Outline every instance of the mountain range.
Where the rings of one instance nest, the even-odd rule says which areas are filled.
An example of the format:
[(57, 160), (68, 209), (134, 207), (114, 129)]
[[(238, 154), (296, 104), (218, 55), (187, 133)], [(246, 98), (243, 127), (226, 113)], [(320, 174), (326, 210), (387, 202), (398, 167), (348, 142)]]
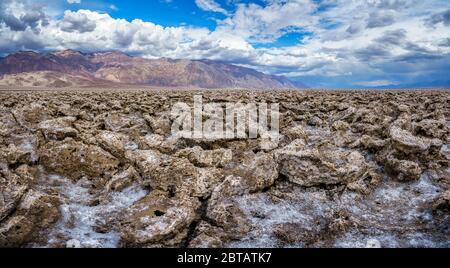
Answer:
[(210, 88), (238, 88), (261, 89), (293, 89), (306, 87), (301, 83), (292, 81), (284, 77), (264, 74), (253, 69), (225, 63), (206, 60), (163, 59), (148, 59), (132, 56), (119, 52), (84, 53), (72, 50), (64, 50), (52, 53), (39, 53), (27, 51), (12, 54), (0, 59), (0, 85), (6, 86), (57, 87), (131, 85), (163, 87)]

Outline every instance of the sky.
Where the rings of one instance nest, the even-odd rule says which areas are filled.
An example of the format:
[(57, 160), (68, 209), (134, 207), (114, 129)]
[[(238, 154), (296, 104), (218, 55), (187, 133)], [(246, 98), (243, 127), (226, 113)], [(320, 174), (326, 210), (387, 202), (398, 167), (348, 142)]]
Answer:
[(148, 58), (209, 59), (250, 67), (269, 74), (281, 75), (317, 88), (376, 88), (450, 86), (450, 0), (210, 0), (155, 0), (145, 1), (129, 0), (125, 1), (111, 0), (100, 1), (82, 0), (0, 0), (0, 56), (23, 50), (49, 52), (65, 49), (72, 49), (84, 52), (111, 51), (121, 51), (131, 55)]

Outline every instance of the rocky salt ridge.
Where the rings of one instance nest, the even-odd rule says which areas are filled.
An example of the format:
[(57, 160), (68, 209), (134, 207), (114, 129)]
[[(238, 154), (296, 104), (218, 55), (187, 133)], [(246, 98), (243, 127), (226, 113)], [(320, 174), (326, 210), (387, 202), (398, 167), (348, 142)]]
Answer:
[(178, 139), (171, 136), (170, 108), (178, 101), (192, 102), (194, 91), (92, 91), (23, 92), (0, 92), (0, 247), (450, 247), (450, 184), (449, 91), (359, 92), (309, 92), (201, 91), (204, 101), (280, 102), (282, 140), (276, 149), (263, 151), (258, 140), (229, 140), (217, 141)]

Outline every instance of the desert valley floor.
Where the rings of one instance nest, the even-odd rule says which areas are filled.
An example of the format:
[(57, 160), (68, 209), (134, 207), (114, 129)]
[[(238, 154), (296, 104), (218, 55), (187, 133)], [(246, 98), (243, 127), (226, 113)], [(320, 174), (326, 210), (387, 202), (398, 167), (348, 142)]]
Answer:
[[(81, 90), (39, 90), (0, 90), (0, 247), (450, 247), (450, 90), (372, 91), (262, 91), (240, 90)], [(282, 137), (276, 149), (262, 149), (258, 139), (215, 140), (176, 138), (171, 135), (171, 107), (178, 102), (193, 103), (193, 94), (202, 94), (204, 102), (280, 103), (280, 128)]]

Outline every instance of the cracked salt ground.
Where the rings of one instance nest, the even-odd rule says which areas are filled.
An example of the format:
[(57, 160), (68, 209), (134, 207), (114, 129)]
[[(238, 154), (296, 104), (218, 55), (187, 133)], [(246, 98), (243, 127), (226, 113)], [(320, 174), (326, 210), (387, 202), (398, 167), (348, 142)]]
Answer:
[(366, 198), (359, 200), (354, 193), (347, 192), (342, 195), (340, 205), (348, 209), (352, 217), (358, 228), (346, 233), (337, 239), (334, 246), (339, 247), (365, 247), (364, 239), (368, 239), (372, 238), (379, 241), (382, 247), (450, 247), (450, 233), (438, 233), (433, 231), (437, 225), (433, 220), (431, 204), (438, 198), (441, 192), (440, 188), (433, 184), (431, 178), (426, 171), (419, 181), (410, 183), (403, 183), (392, 181), (388, 181)]
[(278, 202), (274, 202), (266, 193), (261, 193), (248, 196), (239, 197), (237, 201), (240, 205), (240, 207), (251, 221), (253, 228), (250, 234), (239, 241), (230, 243), (227, 247), (236, 248), (250, 248), (254, 247), (259, 248), (282, 247), (303, 247), (306, 245), (302, 243), (283, 244), (274, 234), (274, 227), (286, 224), (298, 224), (305, 227), (303, 232), (314, 232), (313, 226), (317, 225), (317, 221), (321, 221), (330, 208), (325, 191), (304, 191), (299, 188), (295, 190), (295, 202), (288, 200), (282, 200)]
[(348, 232), (338, 239), (334, 245), (337, 248), (363, 248), (368, 247), (368, 243), (371, 241), (377, 241), (381, 247), (386, 248), (410, 247), (417, 248), (421, 248), (448, 247), (450, 244), (443, 242), (437, 243), (432, 235), (421, 233), (394, 234), (389, 232), (376, 230), (372, 230), (370, 234), (366, 234), (362, 232)]
[(402, 225), (409, 225), (418, 220), (426, 222), (432, 220), (431, 209), (430, 204), (439, 196), (441, 189), (432, 183), (428, 175), (424, 174), (419, 181), (411, 183), (404, 183), (392, 181), (388, 181), (366, 198), (359, 200), (356, 194), (352, 192), (345, 192), (341, 197), (340, 205), (347, 208), (353, 214), (361, 220), (373, 222), (375, 224), (382, 224), (383, 226), (395, 229)]
[[(258, 247), (256, 248), (279, 247), (331, 246), (336, 247), (369, 247), (374, 243), (382, 247), (450, 247), (450, 233), (432, 231), (438, 226), (433, 220), (431, 204), (439, 197), (442, 189), (433, 184), (432, 179), (426, 171), (419, 181), (409, 183), (388, 181), (381, 187), (368, 196), (363, 197), (353, 192), (346, 191), (338, 198), (328, 198), (325, 191), (321, 191), (298, 188), (292, 191), (293, 200), (284, 200), (275, 202), (266, 192), (237, 198), (237, 201), (251, 223), (253, 229), (247, 236), (239, 241), (231, 242), (227, 247), (238, 248)], [(323, 226), (333, 220), (333, 211), (347, 211), (349, 224), (346, 230), (326, 239), (319, 239), (328, 228)], [(308, 244), (295, 242), (286, 244), (276, 233), (278, 228), (289, 228), (289, 225), (293, 226), (302, 233), (306, 233), (312, 237)]]
[(19, 148), (30, 154), (30, 159), (32, 162), (36, 162), (38, 159), (38, 155), (35, 149), (36, 147), (36, 143), (37, 143), (36, 139), (24, 139), (22, 143), (20, 144)]
[(48, 247), (74, 245), (89, 248), (114, 248), (119, 246), (120, 234), (111, 225), (105, 230), (98, 230), (102, 225), (106, 225), (109, 218), (114, 218), (114, 216), (122, 212), (130, 206), (147, 195), (148, 191), (137, 185), (131, 186), (120, 192), (108, 193), (105, 200), (99, 201), (90, 191), (88, 183), (81, 181), (75, 183), (66, 178), (55, 175), (51, 175), (47, 177), (48, 181), (48, 186), (58, 190), (62, 200), (62, 204), (60, 208), (61, 214), (61, 219), (52, 229), (47, 232), (47, 243), (44, 245), (34, 245)]

